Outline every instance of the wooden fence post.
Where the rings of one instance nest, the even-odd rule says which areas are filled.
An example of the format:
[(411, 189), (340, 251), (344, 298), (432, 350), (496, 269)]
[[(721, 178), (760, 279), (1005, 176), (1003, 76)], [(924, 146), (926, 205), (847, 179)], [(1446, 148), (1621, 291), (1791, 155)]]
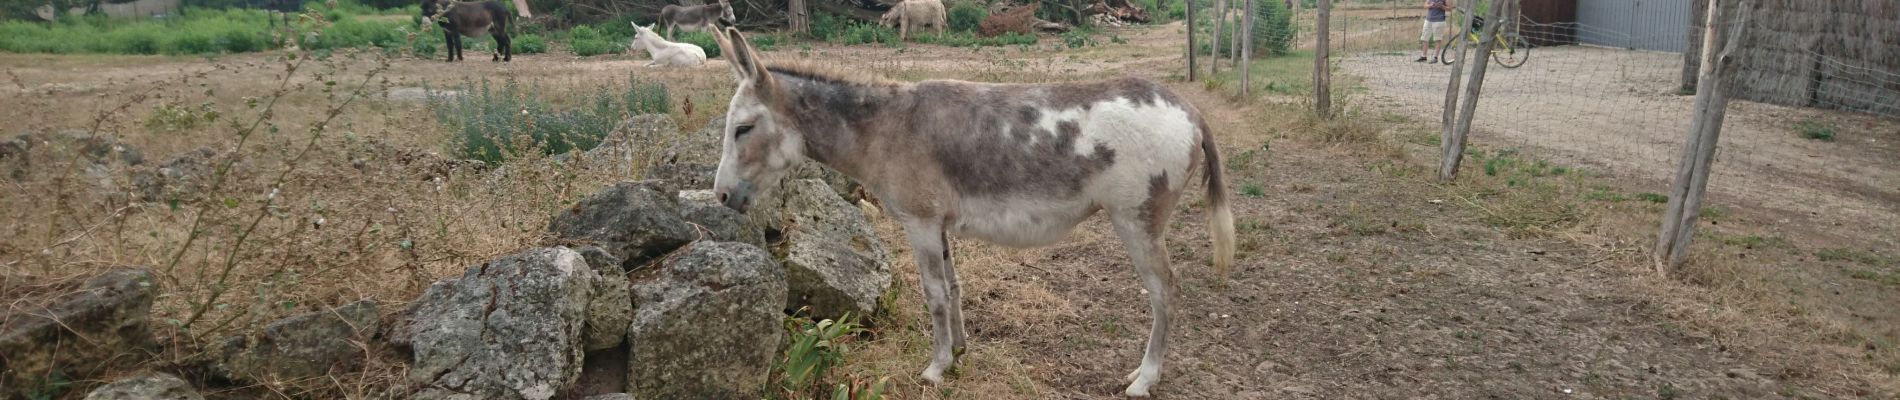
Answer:
[(1317, 12), (1314, 75), (1313, 79), (1315, 102), (1315, 114), (1321, 118), (1330, 118), (1330, 37), (1329, 26), (1330, 22), (1331, 0), (1318, 0), (1316, 6)]
[[(1671, 191), (1659, 234), (1656, 252), (1658, 274), (1666, 276), (1686, 260), (1690, 243), (1693, 236), (1715, 151), (1724, 120), (1730, 81), (1735, 69), (1732, 54), (1738, 45), (1748, 17), (1748, 1), (1710, 0), (1702, 46), (1702, 60), (1697, 80), (1692, 126), (1684, 146), (1678, 174)], [(1741, 8), (1739, 18), (1729, 18), (1736, 8)]]
[[(1454, 45), (1458, 46), (1457, 52), (1460, 56), (1451, 66), (1451, 72), (1443, 106), (1443, 113), (1441, 121), (1441, 146), (1452, 141), (1457, 113), (1456, 113), (1465, 65), (1463, 54), (1469, 53), (1468, 40), (1464, 39), (1464, 32), (1469, 32), (1472, 28), (1474, 9), (1473, 2), (1463, 2), (1463, 13), (1465, 17), (1465, 24), (1450, 37), (1446, 41), (1443, 45), (1449, 47)], [(1425, 56), (1436, 60), (1437, 54), (1426, 54)], [(1428, 53), (1434, 49), (1426, 49)]]
[[(1466, 141), (1472, 122), (1492, 50), (1495, 46), (1498, 33), (1503, 25), (1512, 22), (1500, 17), (1516, 0), (1496, 0), (1491, 5), (1487, 25), (1481, 33), (1478, 48), (1470, 54), (1460, 51), (1457, 63), (1463, 63), (1469, 60), (1475, 60), (1462, 95), (1456, 122), (1442, 144), (1443, 151), (1439, 179), (1449, 181), (1455, 177), (1461, 161)], [(1454, 40), (1464, 41), (1462, 36)]]
[(1187, 55), (1188, 69), (1187, 80), (1196, 82), (1199, 70), (1196, 61), (1197, 48), (1196, 50), (1196, 26), (1195, 21), (1197, 20), (1195, 0), (1186, 0), (1186, 23), (1188, 32), (1187, 37)]

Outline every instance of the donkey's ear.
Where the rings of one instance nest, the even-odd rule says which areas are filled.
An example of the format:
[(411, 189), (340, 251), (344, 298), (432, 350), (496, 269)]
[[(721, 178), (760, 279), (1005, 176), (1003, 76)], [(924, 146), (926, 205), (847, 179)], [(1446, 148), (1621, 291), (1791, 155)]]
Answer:
[(734, 45), (725, 32), (714, 30), (713, 36), (721, 54), (724, 54), (729, 64), (732, 68), (736, 79), (743, 80), (749, 78), (748, 69), (739, 63), (739, 51), (735, 50)]
[(755, 84), (766, 83), (770, 80), (765, 68), (756, 51), (742, 33), (735, 27), (728, 27), (725, 31), (729, 43), (721, 49), (727, 53), (730, 60), (741, 79), (751, 79)]

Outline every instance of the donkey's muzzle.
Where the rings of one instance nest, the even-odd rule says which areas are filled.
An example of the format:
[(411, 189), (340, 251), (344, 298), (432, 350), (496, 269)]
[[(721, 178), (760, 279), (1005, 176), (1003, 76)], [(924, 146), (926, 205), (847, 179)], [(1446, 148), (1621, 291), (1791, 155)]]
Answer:
[(726, 206), (735, 210), (743, 214), (747, 211), (751, 204), (753, 191), (753, 187), (750, 183), (741, 181), (731, 189), (716, 192), (719, 201)]

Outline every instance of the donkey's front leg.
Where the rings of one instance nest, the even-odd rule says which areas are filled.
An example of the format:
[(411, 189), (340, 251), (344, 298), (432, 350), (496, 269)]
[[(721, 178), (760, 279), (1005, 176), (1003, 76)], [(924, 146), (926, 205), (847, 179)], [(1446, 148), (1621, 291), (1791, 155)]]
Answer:
[(920, 280), (932, 324), (933, 351), (931, 361), (921, 375), (923, 379), (934, 384), (942, 383), (944, 372), (952, 366), (955, 360), (955, 346), (959, 340), (953, 331), (957, 325), (952, 318), (958, 306), (951, 294), (952, 287), (948, 272), (948, 248), (941, 218), (929, 221), (904, 221), (903, 225), (920, 273)]

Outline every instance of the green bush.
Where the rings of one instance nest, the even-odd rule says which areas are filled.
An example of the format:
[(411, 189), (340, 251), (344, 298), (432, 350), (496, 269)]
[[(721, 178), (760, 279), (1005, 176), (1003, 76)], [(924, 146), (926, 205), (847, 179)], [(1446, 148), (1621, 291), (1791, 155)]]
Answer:
[(947, 21), (951, 30), (966, 32), (975, 31), (982, 20), (987, 18), (990, 14), (987, 8), (975, 0), (959, 1), (947, 11)]
[(616, 40), (591, 26), (577, 26), (569, 32), (570, 47), (577, 56), (591, 56), (603, 54), (619, 54), (625, 52), (627, 48), (624, 42)]
[(425, 58), (432, 58), (436, 56), (439, 48), (438, 42), (434, 40), (422, 39), (420, 38), (411, 44), (411, 54), (416, 57)]
[[(716, 40), (711, 33), (695, 31), (687, 32), (676, 32), (677, 42), (692, 44), (697, 46), (703, 49), (709, 58), (715, 58), (720, 56), (721, 51), (717, 44)], [(754, 43), (755, 47), (765, 51), (767, 48)]]
[(548, 99), (541, 98), (537, 87), (524, 88), (511, 78), (496, 88), (486, 78), (479, 83), (465, 81), (459, 88), (461, 95), (447, 98), (431, 96), (428, 103), (439, 123), (456, 134), (458, 157), (494, 163), (533, 152), (552, 155), (592, 149), (628, 115), (670, 112), (670, 96), (663, 85), (643, 82), (631, 77), (626, 87), (606, 86), (589, 95), (581, 105), (570, 109), (556, 109)]
[(1835, 130), (1834, 125), (1814, 120), (1805, 120), (1796, 123), (1795, 128), (1801, 136), (1808, 139), (1830, 142), (1835, 141)]
[(97, 16), (67, 16), (51, 23), (18, 21), (0, 22), (0, 51), (28, 53), (191, 54), (258, 51), (273, 47), (268, 41), (266, 14), (255, 10), (222, 10), (186, 9), (173, 18), (157, 20), (119, 21)]
[(889, 46), (901, 46), (897, 31), (892, 28), (870, 23), (854, 23), (845, 29), (841, 37), (833, 38), (833, 42), (838, 42), (848, 45), (883, 43)]
[(828, 41), (835, 37), (842, 36), (845, 30), (849, 25), (851, 20), (847, 18), (842, 18), (826, 12), (814, 12), (809, 25), (811, 36), (816, 39)]
[(517, 54), (538, 54), (547, 52), (547, 44), (545, 38), (539, 35), (533, 34), (524, 34), (511, 37), (512, 41), (513, 52)]
[(300, 44), (303, 48), (314, 50), (348, 48), (393, 47), (405, 42), (405, 36), (402, 29), (407, 24), (399, 21), (371, 21), (362, 19), (345, 17), (332, 23), (329, 27), (324, 29), (312, 40), (302, 40)]

